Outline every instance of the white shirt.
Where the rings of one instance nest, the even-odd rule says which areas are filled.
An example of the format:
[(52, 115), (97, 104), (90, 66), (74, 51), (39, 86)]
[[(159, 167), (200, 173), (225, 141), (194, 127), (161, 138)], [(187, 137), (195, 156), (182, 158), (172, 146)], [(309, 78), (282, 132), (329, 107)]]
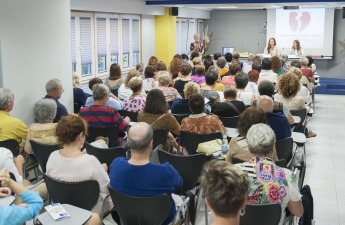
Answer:
[(267, 46), (264, 50), (264, 53), (262, 53), (267, 55), (268, 54), (272, 56), (277, 55), (279, 56), (280, 54), (280, 48), (276, 45), (275, 45), (273, 50), (268, 53)]
[(304, 55), (304, 51), (301, 47), (300, 50), (291, 49), (289, 53), (289, 55), (294, 55), (299, 57), (303, 57)]
[(17, 168), (14, 163), (14, 160), (12, 152), (6, 148), (0, 147), (0, 169), (1, 171), (4, 167), (5, 168), (14, 175), (18, 184), (22, 185), (23, 179), (21, 175), (19, 175)]
[[(124, 87), (126, 86), (123, 84), (119, 87), (118, 92), (118, 98), (122, 100), (123, 100), (129, 97), (133, 94), (132, 90), (128, 87)], [(143, 88), (142, 91), (140, 94), (141, 96), (145, 96), (146, 98), (146, 93)]]
[(296, 96), (300, 96), (303, 97), (305, 103), (307, 103), (311, 101), (312, 101), (312, 99), (308, 90), (301, 82), (300, 85), (300, 92), (299, 90)]
[(146, 91), (151, 91), (152, 89), (152, 82), (155, 82), (155, 89), (158, 89), (159, 88), (158, 81), (156, 81), (152, 78), (146, 78), (148, 79), (144, 79), (143, 82), (143, 90)]
[(247, 65), (249, 64), (243, 66), (243, 72), (246, 73), (248, 73), (251, 69), (252, 71), (252, 65)]
[(237, 92), (237, 96), (236, 100), (243, 101), (243, 102), (245, 106), (250, 105), (252, 105), (253, 95), (251, 92), (245, 92), (239, 91)]
[(262, 80), (267, 80), (271, 82), (272, 82), (272, 83), (277, 81), (277, 74), (275, 73), (271, 70), (261, 70), (257, 84), (258, 86), (259, 84)]
[(249, 81), (245, 89), (246, 92), (249, 92), (256, 96), (260, 96), (259, 92), (258, 91), (258, 86), (255, 82), (251, 82)]

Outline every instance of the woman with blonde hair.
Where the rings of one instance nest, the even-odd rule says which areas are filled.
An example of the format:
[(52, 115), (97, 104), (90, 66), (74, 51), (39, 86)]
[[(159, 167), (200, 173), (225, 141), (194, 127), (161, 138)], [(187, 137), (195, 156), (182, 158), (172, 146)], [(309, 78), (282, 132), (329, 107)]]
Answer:
[(170, 76), (168, 72), (166, 71), (159, 71), (157, 74), (159, 86), (159, 89), (162, 91), (167, 102), (174, 101), (175, 98), (182, 98), (181, 96), (175, 88), (171, 87), (169, 87), (170, 81)]
[[(122, 85), (120, 87), (118, 91), (118, 98), (123, 100), (129, 97), (133, 94), (133, 91), (129, 88), (128, 84), (131, 79), (131, 78), (136, 77), (140, 77), (140, 72), (137, 70), (130, 70), (128, 74)], [(144, 90), (142, 90), (140, 94), (142, 96), (146, 96), (146, 94)]]
[(196, 70), (195, 69), (196, 65), (203, 65), (201, 59), (199, 57), (195, 57), (192, 61), (193, 65), (192, 70), (192, 75), (196, 75)]
[(188, 100), (191, 95), (200, 94), (200, 88), (196, 82), (191, 81), (184, 85), (184, 98), (175, 98), (171, 107), (171, 113), (176, 114), (192, 114), (189, 107)]
[(80, 108), (80, 106), (84, 106), (87, 98), (88, 97), (81, 88), (78, 87), (81, 85), (80, 80), (80, 76), (75, 72), (72, 73), (73, 81), (73, 92), (74, 104), (78, 104)]
[(140, 77), (132, 77), (128, 83), (128, 87), (132, 90), (133, 94), (127, 98), (123, 101), (124, 104), (124, 108), (123, 109), (127, 111), (136, 113), (142, 110), (144, 107), (146, 103), (146, 97), (141, 95), (141, 93), (143, 89), (143, 79)]

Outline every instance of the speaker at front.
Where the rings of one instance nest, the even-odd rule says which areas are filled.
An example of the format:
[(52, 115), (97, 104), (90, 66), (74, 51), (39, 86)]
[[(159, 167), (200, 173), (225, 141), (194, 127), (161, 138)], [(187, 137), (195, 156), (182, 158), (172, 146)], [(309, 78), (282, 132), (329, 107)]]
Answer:
[(342, 18), (345, 18), (345, 7), (343, 7), (342, 16)]
[(171, 7), (170, 11), (172, 12), (170, 13), (172, 17), (173, 16), (178, 16), (178, 7)]

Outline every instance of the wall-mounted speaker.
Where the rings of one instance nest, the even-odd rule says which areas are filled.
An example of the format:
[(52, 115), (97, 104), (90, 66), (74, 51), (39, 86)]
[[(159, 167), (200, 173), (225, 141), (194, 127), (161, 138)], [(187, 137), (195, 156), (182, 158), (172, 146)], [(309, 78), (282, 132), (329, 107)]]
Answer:
[(173, 16), (178, 16), (178, 7), (171, 7), (170, 11), (172, 12), (170, 13), (172, 17)]
[(342, 18), (345, 18), (345, 7), (343, 7), (342, 16)]

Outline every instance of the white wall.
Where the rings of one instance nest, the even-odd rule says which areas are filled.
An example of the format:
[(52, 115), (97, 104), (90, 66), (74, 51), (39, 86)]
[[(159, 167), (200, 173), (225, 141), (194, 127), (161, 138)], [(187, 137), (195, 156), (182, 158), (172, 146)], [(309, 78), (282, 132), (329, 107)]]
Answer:
[(210, 19), (210, 11), (204, 10), (202, 10), (190, 8), (179, 7), (178, 10), (178, 17), (191, 18), (206, 19)]
[(142, 39), (142, 61), (146, 67), (151, 56), (155, 56), (156, 52), (155, 43), (156, 39), (155, 38), (155, 16), (149, 15), (142, 15), (142, 25), (141, 29)]
[(165, 8), (161, 6), (147, 6), (146, 1), (142, 0), (71, 0), (71, 10), (83, 10), (90, 11), (105, 12), (128, 13), (135, 14), (158, 15), (165, 15)]
[(34, 103), (45, 96), (45, 85), (48, 80), (52, 78), (56, 78), (61, 80), (65, 91), (62, 96), (60, 102), (66, 106), (69, 112), (73, 112), (73, 95), (71, 69), (71, 51), (70, 28), (70, 2), (67, 0), (35, 0), (25, 1), (25, 5), (22, 0), (13, 0), (9, 1), (0, 1), (0, 30), (2, 67), (4, 87), (10, 88), (15, 96), (15, 103), (14, 108), (11, 112), (11, 116), (22, 119), (28, 125), (33, 122), (33, 107)]

